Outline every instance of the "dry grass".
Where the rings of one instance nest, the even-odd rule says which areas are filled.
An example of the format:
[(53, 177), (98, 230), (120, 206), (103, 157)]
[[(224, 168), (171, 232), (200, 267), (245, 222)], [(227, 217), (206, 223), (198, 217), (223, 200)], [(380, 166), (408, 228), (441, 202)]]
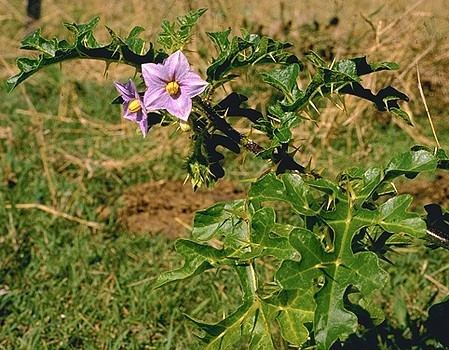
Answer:
[[(415, 66), (419, 64), (422, 84), (438, 128), (442, 123), (443, 112), (449, 104), (448, 91), (445, 84), (449, 79), (449, 71), (445, 68), (449, 62), (449, 46), (447, 25), (449, 12), (444, 0), (427, 2), (420, 0), (413, 2), (403, 0), (392, 3), (387, 1), (283, 1), (275, 3), (265, 0), (239, 2), (213, 1), (187, 1), (149, 2), (136, 0), (124, 2), (114, 1), (105, 6), (103, 2), (83, 0), (75, 2), (47, 1), (43, 2), (43, 16), (40, 22), (29, 24), (24, 12), (23, 1), (0, 0), (4, 13), (0, 13), (0, 22), (5, 29), (0, 35), (1, 59), (0, 78), (6, 78), (16, 71), (12, 60), (22, 53), (17, 49), (19, 41), (34, 27), (42, 27), (44, 33), (50, 36), (67, 36), (66, 32), (61, 25), (62, 21), (86, 21), (95, 15), (100, 15), (103, 23), (124, 35), (134, 24), (146, 27), (144, 35), (148, 40), (154, 40), (162, 18), (172, 19), (192, 8), (205, 7), (210, 9), (201, 21), (201, 29), (190, 47), (189, 57), (203, 73), (207, 63), (201, 60), (199, 51), (211, 48), (203, 31), (214, 31), (229, 27), (236, 28), (244, 26), (274, 37), (291, 41), (295, 46), (295, 52), (301, 55), (311, 49), (322, 52), (329, 59), (368, 54), (370, 61), (387, 60), (400, 62), (402, 68), (397, 72), (370, 76), (365, 79), (365, 84), (376, 89), (392, 83), (411, 97), (411, 103), (405, 107), (415, 120), (416, 126), (413, 130), (401, 122), (375, 112), (368, 103), (350, 97), (329, 103), (316, 118), (316, 123), (304, 123), (297, 131), (298, 139), (308, 146), (300, 158), (306, 162), (312, 153), (314, 164), (331, 167), (335, 155), (352, 154), (352, 160), (362, 160), (371, 155), (370, 139), (373, 135), (373, 123), (396, 124), (416, 143), (431, 144), (433, 140), (428, 136), (424, 110), (419, 96)], [(45, 118), (56, 118), (59, 122), (55, 135), (69, 127), (74, 117), (86, 128), (71, 132), (88, 133), (94, 138), (114, 137), (122, 140), (134, 133), (133, 127), (122, 122), (98, 122), (96, 117), (85, 113), (77, 98), (75, 83), (86, 81), (108, 86), (112, 80), (129, 78), (135, 72), (127, 67), (113, 65), (105, 72), (105, 67), (93, 61), (65, 63), (61, 68), (63, 83), (60, 88), (58, 109), (52, 113), (37, 113), (32, 105), (20, 106), (24, 114), (33, 119), (36, 130)], [(146, 161), (147, 157), (137, 155), (131, 159), (115, 159), (99, 153), (93, 141), (83, 153), (75, 155), (62, 144), (55, 145), (51, 138), (42, 138), (42, 129), (36, 135), (50, 187), (51, 177), (48, 162), (61, 167), (73, 164), (89, 175), (96, 168), (110, 169), (127, 167)], [(184, 139), (175, 138), (176, 143), (158, 142), (152, 152), (156, 158), (175, 149), (183, 149)], [(249, 103), (262, 109), (271, 92), (263, 91), (252, 95)], [(20, 91), (26, 101), (26, 86), (37, 86), (47, 77), (40, 73), (36, 78), (30, 79)], [(107, 40), (108, 35), (104, 28), (99, 27), (97, 33), (100, 40)], [(167, 139), (170, 131), (162, 130), (151, 136)], [(329, 20), (338, 16), (339, 25), (330, 25)], [(238, 84), (247, 84), (248, 80), (242, 79)], [(81, 139), (70, 143), (83, 143)]]
[[(71, 336), (80, 325), (92, 323), (93, 332), (85, 337), (97, 340), (96, 347), (111, 340), (111, 333), (105, 320), (117, 319), (117, 329), (137, 334), (148, 339), (169, 337), (173, 324), (160, 326), (158, 315), (169, 316), (180, 324), (182, 298), (200, 313), (201, 296), (211, 294), (210, 287), (204, 293), (184, 292), (198, 285), (168, 292), (163, 295), (148, 294), (147, 278), (171, 267), (173, 258), (165, 253), (168, 242), (131, 236), (116, 229), (113, 215), (107, 212), (104, 219), (98, 209), (117, 206), (116, 200), (128, 185), (172, 175), (187, 151), (186, 139), (166, 128), (155, 128), (145, 141), (136, 132), (134, 126), (121, 120), (118, 108), (108, 105), (114, 94), (112, 80), (125, 80), (134, 74), (133, 70), (123, 66), (112, 65), (105, 75), (105, 67), (93, 61), (63, 63), (59, 72), (54, 68), (38, 74), (1, 101), (0, 118), (0, 181), (16, 205), (17, 213), (6, 204), (8, 221), (4, 236), (0, 237), (3, 247), (13, 247), (12, 252), (6, 251), (2, 266), (8, 266), (23, 255), (19, 248), (30, 240), (33, 248), (32, 268), (47, 277), (24, 278), (37, 292), (34, 300), (27, 294), (23, 305), (24, 315), (36, 305), (43, 320), (53, 307), (55, 319), (71, 310), (60, 310), (64, 303), (54, 303), (67, 294), (58, 276), (49, 278), (46, 269), (64, 269), (66, 259), (85, 266), (86, 275), (96, 268), (79, 259), (100, 255), (117, 266), (117, 271), (104, 264), (105, 281), (99, 274), (94, 283), (75, 272), (73, 285), (82, 287), (74, 289), (73, 302), (81, 309), (73, 308), (71, 329), (70, 318), (54, 325), (51, 334), (45, 329), (36, 331), (36, 337), (48, 335), (49, 340), (62, 339), (58, 331), (65, 326), (63, 335)], [(0, 0), (0, 80), (15, 73), (14, 58), (26, 54), (18, 49), (19, 41), (35, 27), (42, 27), (45, 35), (63, 37), (67, 35), (60, 22), (83, 22), (99, 14), (106, 25), (125, 35), (134, 24), (146, 27), (145, 37), (152, 41), (158, 32), (161, 19), (172, 19), (192, 8), (209, 7), (201, 22), (201, 29), (190, 47), (189, 58), (203, 73), (207, 63), (202, 60), (200, 52), (211, 49), (204, 32), (244, 26), (274, 37), (291, 41), (300, 57), (310, 48), (320, 52), (328, 59), (368, 54), (370, 61), (382, 60), (397, 61), (402, 65), (399, 71), (366, 77), (364, 84), (376, 89), (391, 83), (411, 96), (411, 102), (405, 107), (414, 118), (417, 127), (411, 128), (385, 114), (377, 113), (370, 104), (350, 97), (327, 104), (314, 123), (305, 121), (297, 130), (297, 139), (303, 141), (305, 150), (296, 154), (305, 163), (313, 153), (313, 163), (332, 170), (359, 160), (385, 163), (383, 157), (395, 147), (396, 142), (433, 144), (425, 110), (420, 97), (416, 74), (418, 65), (424, 94), (443, 146), (448, 139), (443, 137), (445, 112), (449, 106), (449, 41), (447, 0), (430, 1), (342, 0), (311, 0), (274, 2), (267, 0), (227, 1), (222, 0), (172, 1), (163, 2), (135, 0), (110, 2), (87, 0), (68, 2), (49, 0), (43, 1), (43, 16), (40, 22), (29, 24), (25, 14), (24, 1)], [(403, 288), (405, 297), (419, 314), (425, 309), (412, 298), (419, 294), (430, 294), (435, 288), (423, 288), (423, 281), (428, 281), (445, 293), (443, 270), (440, 255), (432, 253), (422, 259), (413, 255), (400, 266), (396, 284)], [(125, 305), (130, 299), (139, 301), (125, 323), (122, 310), (103, 303), (106, 298), (117, 298), (117, 290), (122, 297), (115, 305)], [(272, 91), (253, 89), (249, 103), (262, 110)], [(120, 238), (116, 246), (103, 237), (109, 224)], [(429, 260), (434, 273), (410, 271), (411, 264), (427, 265)], [(237, 84), (238, 89), (252, 85), (254, 76), (247, 74)], [(374, 153), (373, 139), (384, 143), (385, 152)], [(21, 320), (31, 330), (38, 329), (36, 319)], [(173, 334), (183, 334), (177, 340), (192, 337), (191, 330), (182, 332), (176, 327)], [(133, 290), (112, 286), (116, 273), (122, 286), (131, 285)], [(93, 300), (93, 310), (100, 310), (98, 317), (84, 313)], [(377, 134), (394, 128), (393, 141)], [(107, 31), (99, 26), (97, 33), (98, 39), (107, 40)], [(176, 164), (162, 164), (158, 160), (178, 156)], [(11, 285), (16, 289), (24, 288), (15, 284), (20, 278), (11, 273)], [(12, 330), (21, 322), (11, 316)], [(333, 17), (339, 17), (338, 25), (328, 24)], [(151, 309), (162, 301), (162, 312)], [(17, 263), (17, 272), (28, 271)], [(241, 171), (240, 177), (255, 176)], [(49, 307), (43, 302), (42, 295), (49, 300)], [(108, 313), (102, 316), (102, 304)], [(184, 175), (181, 168), (176, 177)], [(165, 340), (153, 342), (166, 345)], [(10, 339), (23, 337), (13, 334)], [(95, 335), (101, 327), (103, 334)], [(123, 261), (130, 262), (122, 269)]]

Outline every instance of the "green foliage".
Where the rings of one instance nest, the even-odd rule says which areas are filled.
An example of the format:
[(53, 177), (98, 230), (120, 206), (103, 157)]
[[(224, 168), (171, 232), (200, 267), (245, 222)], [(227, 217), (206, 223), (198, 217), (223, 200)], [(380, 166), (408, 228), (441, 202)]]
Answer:
[(162, 21), (162, 31), (159, 35), (157, 41), (163, 48), (167, 53), (171, 53), (178, 50), (182, 50), (190, 41), (193, 34), (193, 29), (195, 25), (200, 18), (208, 9), (196, 9), (198, 10), (193, 10), (183, 16), (177, 17), (176, 22), (172, 22), (165, 20)]
[(220, 32), (207, 33), (214, 44), (218, 52), (218, 56), (213, 59), (212, 63), (207, 70), (208, 81), (215, 85), (219, 85), (231, 79), (235, 78), (235, 75), (227, 74), (232, 70), (250, 65), (271, 63), (288, 64), (299, 64), (297, 57), (286, 50), (292, 44), (274, 40), (269, 37), (246, 33), (241, 37), (235, 36), (230, 39), (229, 36), (232, 30), (228, 30)]
[(137, 36), (144, 30), (140, 27), (134, 27), (126, 38), (122, 38), (108, 28), (112, 41), (108, 44), (101, 44), (96, 40), (93, 32), (99, 21), (99, 17), (95, 17), (85, 24), (65, 23), (65, 27), (73, 34), (74, 38), (72, 43), (65, 40), (51, 39), (47, 39), (41, 36), (41, 30), (39, 29), (32, 33), (23, 40), (21, 44), (21, 48), (34, 51), (38, 53), (38, 58), (19, 57), (16, 62), (20, 72), (7, 80), (7, 87), (10, 91), (25, 80), (40, 70), (50, 65), (68, 60), (77, 59), (93, 59), (102, 60), (108, 63), (113, 62), (118, 62), (128, 64), (140, 69), (140, 64), (151, 62), (160, 62), (167, 56), (162, 52), (156, 52), (152, 44), (146, 44), (144, 40)]
[(312, 53), (307, 57), (314, 66), (316, 71), (309, 84), (304, 91), (299, 90), (296, 83), (298, 75), (298, 71), (297, 67), (293, 67), (282, 70), (277, 70), (268, 74), (264, 74), (264, 81), (277, 88), (283, 93), (285, 98), (281, 103), (283, 110), (288, 111), (297, 111), (301, 110), (314, 100), (318, 96), (323, 96), (334, 93), (349, 94), (371, 101), (379, 111), (389, 111), (405, 120), (407, 123), (412, 124), (408, 114), (400, 108), (398, 104), (399, 101), (408, 101), (408, 97), (401, 92), (390, 86), (382, 89), (376, 94), (365, 88), (361, 85), (361, 77), (365, 75), (387, 70), (395, 70), (399, 68), (397, 64), (390, 62), (368, 63), (365, 57), (360, 57), (336, 61), (330, 66), (314, 53)]
[[(411, 124), (410, 118), (398, 103), (409, 100), (407, 96), (390, 85), (375, 93), (363, 87), (363, 76), (387, 70), (398, 69), (398, 65), (390, 62), (370, 63), (363, 57), (338, 60), (329, 65), (313, 52), (308, 57), (313, 73), (305, 89), (299, 87), (298, 80), (304, 67), (297, 57), (288, 51), (291, 45), (268, 37), (244, 32), (242, 36), (232, 36), (229, 30), (207, 34), (218, 51), (207, 70), (207, 78), (211, 85), (204, 98), (198, 95), (192, 102), (195, 108), (189, 118), (193, 148), (186, 167), (195, 187), (213, 182), (224, 176), (222, 148), (238, 154), (244, 148), (267, 161), (276, 172), (267, 171), (265, 175), (253, 182), (246, 198), (217, 204), (198, 212), (194, 220), (191, 239), (181, 239), (175, 245), (184, 262), (181, 267), (161, 274), (154, 284), (154, 288), (161, 288), (167, 284), (200, 277), (204, 271), (231, 271), (240, 283), (241, 303), (221, 320), (208, 323), (189, 317), (200, 329), (199, 337), (205, 344), (205, 349), (277, 349), (283, 346), (310, 346), (327, 350), (337, 342), (343, 342), (358, 330), (360, 319), (365, 316), (374, 327), (384, 318), (375, 301), (376, 296), (388, 283), (388, 275), (381, 261), (389, 261), (388, 253), (407, 242), (425, 242), (428, 238), (428, 225), (421, 215), (410, 211), (413, 198), (409, 195), (398, 195), (392, 181), (399, 177), (413, 178), (424, 171), (433, 173), (438, 169), (449, 169), (449, 159), (444, 149), (433, 150), (419, 146), (395, 157), (384, 167), (353, 167), (342, 171), (336, 179), (327, 179), (294, 160), (293, 129), (306, 118), (301, 114), (311, 107), (317, 110), (314, 100), (330, 95), (353, 95), (372, 102), (379, 111), (387, 111)], [(54, 63), (75, 58), (92, 58), (129, 64), (139, 70), (141, 63), (160, 62), (170, 53), (183, 48), (191, 40), (194, 25), (206, 10), (199, 9), (177, 18), (176, 22), (163, 21), (162, 31), (157, 40), (164, 51), (155, 51), (151, 43), (147, 46), (139, 36), (143, 29), (136, 26), (124, 40), (108, 28), (112, 41), (106, 45), (99, 44), (93, 34), (98, 17), (85, 24), (65, 24), (75, 37), (73, 44), (63, 40), (43, 38), (39, 30), (24, 39), (22, 48), (39, 52), (38, 59), (20, 58), (16, 61), (21, 72), (8, 80), (8, 88), (12, 89), (37, 71)], [(262, 64), (276, 65), (261, 73), (262, 81), (276, 89), (280, 95), (273, 95), (264, 113), (244, 106), (247, 96), (231, 93), (219, 102), (214, 102), (214, 89), (237, 77), (240, 70)], [(263, 132), (265, 146), (260, 145), (234, 128), (231, 117), (247, 118), (254, 127)], [(285, 220), (280, 213), (283, 206), (287, 206), (289, 220)], [(263, 266), (271, 266), (272, 273), (262, 274)]]
[[(278, 324), (283, 339), (291, 345), (302, 346), (312, 338), (318, 349), (328, 349), (338, 340), (342, 341), (357, 330), (358, 318), (354, 305), (372, 314), (372, 321), (379, 324), (383, 317), (370, 301), (387, 283), (388, 275), (381, 266), (381, 259), (395, 244), (381, 241), (384, 234), (388, 234), (392, 241), (405, 234), (415, 240), (426, 238), (426, 224), (419, 214), (409, 212), (412, 196), (390, 194), (384, 199), (382, 193), (392, 179), (425, 171), (435, 171), (438, 165), (438, 154), (421, 148), (397, 156), (383, 168), (352, 168), (342, 172), (337, 182), (321, 179), (311, 179), (294, 174), (266, 175), (252, 185), (246, 201), (219, 203), (196, 214), (192, 235), (193, 239), (203, 242), (220, 240), (219, 249), (203, 243), (199, 245), (193, 241), (181, 241), (180, 253), (186, 258), (182, 269), (162, 274), (157, 286), (191, 276), (208, 268), (230, 266), (241, 279), (243, 302), (237, 310), (218, 323), (209, 324), (192, 319), (205, 334), (201, 337), (207, 344), (206, 349), (228, 349), (243, 346), (253, 349), (274, 349), (279, 340), (271, 330)], [(288, 203), (293, 211), (291, 215), (300, 215), (305, 226), (293, 226), (278, 222), (274, 208), (263, 204), (277, 201)], [(277, 269), (274, 280), (264, 280), (255, 273), (254, 266), (264, 262), (267, 257), (275, 258)], [(186, 254), (186, 242), (196, 253)]]

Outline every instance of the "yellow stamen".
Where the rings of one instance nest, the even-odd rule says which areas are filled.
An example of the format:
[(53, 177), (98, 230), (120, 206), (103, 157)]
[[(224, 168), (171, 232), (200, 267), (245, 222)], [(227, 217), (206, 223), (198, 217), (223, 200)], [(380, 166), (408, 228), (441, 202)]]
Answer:
[(179, 91), (180, 88), (178, 83), (176, 81), (172, 81), (168, 83), (167, 84), (165, 88), (168, 93), (172, 96), (177, 95)]
[(139, 100), (137, 99), (133, 99), (128, 105), (128, 111), (132, 113), (136, 113), (137, 112), (141, 109), (141, 105)]

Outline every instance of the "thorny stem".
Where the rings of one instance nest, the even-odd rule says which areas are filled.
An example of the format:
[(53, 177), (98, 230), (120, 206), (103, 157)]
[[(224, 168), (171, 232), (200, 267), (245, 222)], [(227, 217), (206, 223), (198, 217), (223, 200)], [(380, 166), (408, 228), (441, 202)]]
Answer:
[(194, 100), (198, 105), (206, 114), (208, 118), (212, 121), (216, 128), (232, 139), (234, 141), (243, 146), (250, 151), (255, 154), (262, 152), (265, 149), (252, 140), (247, 138), (246, 136), (240, 133), (236, 130), (223, 118), (217, 113), (210, 103), (205, 101), (198, 97), (194, 98)]
[[(258, 154), (266, 150), (260, 145), (243, 134), (234, 129), (225, 119), (221, 117), (210, 103), (198, 97), (194, 97), (194, 101), (200, 109), (204, 111), (207, 117), (211, 120), (215, 127), (235, 142), (241, 145), (254, 154)], [(291, 170), (306, 174), (306, 168), (301, 165), (294, 160), (292, 155), (285, 152), (279, 154), (278, 160), (279, 164), (283, 163), (282, 170), (278, 172), (283, 172), (286, 170)], [(310, 174), (316, 178), (321, 176), (312, 170)]]

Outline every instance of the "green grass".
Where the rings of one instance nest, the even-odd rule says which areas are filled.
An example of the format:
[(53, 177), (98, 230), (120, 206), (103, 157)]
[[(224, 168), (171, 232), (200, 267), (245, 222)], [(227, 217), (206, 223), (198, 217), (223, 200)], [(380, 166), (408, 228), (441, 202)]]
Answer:
[[(173, 242), (162, 235), (136, 235), (121, 228), (117, 219), (118, 200), (125, 189), (132, 185), (165, 178), (183, 179), (183, 149), (176, 149), (177, 134), (169, 135), (169, 142), (155, 138), (151, 132), (146, 140), (137, 133), (115, 132), (113, 127), (121, 124), (119, 108), (109, 103), (116, 96), (112, 86), (65, 80), (55, 67), (36, 77), (34, 82), (10, 94), (1, 90), (2, 110), (0, 117), (0, 127), (10, 129), (13, 137), (0, 139), (1, 166), (0, 222), (0, 349), (196, 349), (200, 346), (194, 335), (194, 327), (184, 318), (183, 313), (211, 321), (220, 319), (223, 314), (231, 312), (237, 304), (240, 292), (234, 275), (228, 271), (211, 272), (185, 283), (172, 285), (152, 291), (152, 281), (160, 272), (182, 264), (173, 247)], [(427, 277), (432, 276), (443, 285), (448, 285), (447, 252), (440, 249), (433, 251), (420, 248), (392, 256), (393, 265), (385, 264), (392, 276), (391, 285), (378, 299), (387, 312), (392, 326), (407, 338), (411, 320), (424, 319), (431, 302), (441, 298), (437, 288)], [(405, 151), (413, 142), (396, 127), (376, 127), (372, 131), (372, 147), (379, 150), (361, 159), (365, 165), (384, 164), (391, 153)], [(52, 186), (56, 195), (56, 206), (68, 214), (92, 221), (103, 221), (105, 229), (96, 230), (35, 209), (7, 209), (4, 205), (31, 203), (52, 204)], [(253, 177), (262, 171), (263, 164), (251, 160), (249, 155), (243, 170), (228, 160), (230, 178)], [(346, 144), (337, 142), (333, 146), (340, 153), (331, 155), (339, 169), (354, 163)], [(101, 165), (103, 160), (126, 160), (136, 155), (143, 155), (144, 160), (133, 165), (111, 169)], [(45, 176), (39, 136), (43, 134), (51, 179)], [(113, 209), (106, 219), (99, 218), (98, 207), (109, 206)], [(80, 164), (64, 157), (64, 152), (83, 160), (89, 159), (90, 163)], [(60, 106), (67, 107), (64, 121), (56, 116)], [(27, 96), (39, 115), (27, 113), (33, 109), (25, 102)], [(160, 150), (157, 145), (172, 142), (173, 146)], [(324, 152), (319, 165), (324, 165), (328, 155)]]
[[(195, 349), (200, 346), (192, 331), (193, 327), (184, 317), (184, 313), (210, 320), (218, 320), (223, 313), (229, 313), (238, 301), (240, 292), (234, 275), (227, 270), (198, 277), (187, 283), (152, 290), (152, 283), (160, 272), (179, 266), (183, 261), (174, 253), (174, 242), (163, 235), (137, 235), (123, 230), (118, 221), (116, 213), (123, 190), (132, 185), (165, 178), (180, 179), (184, 177), (183, 155), (175, 149), (168, 147), (168, 152), (152, 155), (152, 149), (162, 142), (150, 137), (144, 140), (138, 132), (114, 137), (109, 133), (82, 123), (74, 112), (69, 110), (65, 121), (57, 118), (62, 88), (73, 85), (78, 101), (68, 106), (81, 108), (85, 119), (111, 126), (121, 123), (119, 107), (109, 105), (115, 94), (112, 86), (62, 81), (58, 69), (51, 69), (37, 77), (38, 85), (26, 85), (26, 96), (19, 89), (11, 94), (2, 91), (3, 111), (0, 120), (0, 128), (10, 128), (14, 139), (0, 139), (1, 164), (0, 215), (0, 349)], [(83, 225), (34, 209), (4, 208), (10, 204), (39, 203), (52, 206), (52, 197), (48, 178), (44, 175), (42, 155), (39, 151), (38, 131), (41, 122), (52, 184), (55, 189), (58, 208), (71, 215), (93, 221), (99, 221), (97, 209), (103, 206), (112, 208), (111, 213), (104, 221), (104, 230), (93, 230)], [(60, 149), (81, 159), (90, 158), (93, 162), (107, 159), (124, 160), (141, 153), (145, 159), (135, 165), (111, 170), (94, 164), (90, 170), (76, 163), (66, 161), (57, 156)], [(38, 113), (51, 115), (38, 120), (39, 115), (26, 114), (25, 96), (29, 99)], [(221, 287), (211, 293), (211, 284)]]
[[(113, 238), (98, 233), (84, 232), (70, 225), (63, 230), (60, 223), (41, 230), (30, 231), (18, 244), (18, 249), (4, 254), (10, 258), (2, 264), (2, 286), (9, 286), (1, 300), (1, 311), (0, 347), (7, 349), (44, 349), (49, 348), (82, 349), (182, 349), (195, 347), (196, 342), (183, 317), (184, 311), (199, 317), (212, 306), (217, 310), (220, 296), (211, 294), (208, 286), (214, 279), (213, 275), (194, 280), (184, 285), (179, 284), (154, 291), (151, 287), (151, 281), (157, 274), (180, 263), (174, 254), (171, 242), (162, 236), (136, 235), (120, 232)], [(228, 285), (232, 286), (232, 276), (225, 274)]]

